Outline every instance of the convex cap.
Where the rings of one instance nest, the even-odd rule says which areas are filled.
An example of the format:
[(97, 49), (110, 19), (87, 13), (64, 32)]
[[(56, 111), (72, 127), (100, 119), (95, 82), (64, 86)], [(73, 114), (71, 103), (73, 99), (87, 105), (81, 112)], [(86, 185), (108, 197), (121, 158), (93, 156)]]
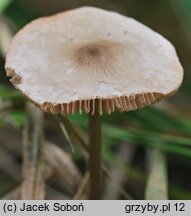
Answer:
[(43, 110), (53, 113), (72, 114), (78, 111), (94, 114), (94, 106), (96, 98), (99, 102), (99, 114), (105, 111), (109, 114), (115, 110), (126, 111), (143, 107), (157, 102), (162, 98), (170, 95), (176, 92), (181, 84), (183, 76), (183, 70), (179, 61), (175, 50), (171, 43), (157, 33), (135, 20), (121, 15), (117, 13), (91, 7), (81, 8), (57, 14), (53, 16), (38, 19), (32, 22), (22, 29), (15, 37), (8, 52), (6, 62), (6, 67), (7, 75), (11, 77), (11, 82)]

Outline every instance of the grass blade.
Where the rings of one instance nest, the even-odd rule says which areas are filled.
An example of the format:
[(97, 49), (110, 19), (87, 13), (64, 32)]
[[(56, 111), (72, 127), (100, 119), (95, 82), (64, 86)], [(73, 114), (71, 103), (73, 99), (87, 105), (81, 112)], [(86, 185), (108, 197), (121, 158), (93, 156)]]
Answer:
[(149, 155), (149, 168), (150, 168), (148, 177), (147, 182), (145, 194), (145, 198), (149, 200), (167, 200), (168, 198), (168, 192), (167, 167), (166, 160), (165, 156), (163, 152), (157, 149), (152, 149)]
[(13, 0), (0, 0), (0, 15), (9, 5), (10, 4), (11, 4)]
[(45, 167), (45, 163), (43, 149), (44, 148), (43, 143), (42, 131), (43, 127), (42, 125), (43, 117), (42, 112), (32, 104), (30, 103), (27, 108), (28, 108), (28, 115), (26, 127), (25, 127), (23, 135), (23, 146), (24, 150), (23, 175), (24, 180), (23, 181), (21, 196), (22, 199), (44, 199), (45, 197), (45, 186), (44, 179)]

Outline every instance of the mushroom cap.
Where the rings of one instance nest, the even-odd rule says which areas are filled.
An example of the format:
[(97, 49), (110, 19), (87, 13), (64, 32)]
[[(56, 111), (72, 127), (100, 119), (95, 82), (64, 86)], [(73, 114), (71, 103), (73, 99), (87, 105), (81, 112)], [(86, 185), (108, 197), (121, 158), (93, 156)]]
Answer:
[(178, 58), (175, 50), (172, 44), (162, 36), (134, 19), (115, 13), (92, 7), (84, 7), (72, 10), (36, 20), (27, 25), (17, 33), (13, 40), (7, 55), (6, 62), (6, 66), (7, 75), (11, 77), (11, 81), (15, 87), (19, 89), (42, 109), (47, 112), (66, 114), (72, 114), (79, 110), (94, 114), (95, 100), (98, 100), (99, 106), (99, 112), (101, 115), (103, 110), (110, 114), (116, 109), (122, 111), (126, 111), (144, 107), (176, 92), (182, 83), (183, 75), (183, 70)]

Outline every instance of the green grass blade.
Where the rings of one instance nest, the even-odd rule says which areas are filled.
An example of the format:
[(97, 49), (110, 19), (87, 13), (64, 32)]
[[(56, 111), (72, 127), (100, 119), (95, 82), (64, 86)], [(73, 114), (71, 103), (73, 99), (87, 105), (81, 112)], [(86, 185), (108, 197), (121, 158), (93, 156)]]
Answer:
[[(179, 154), (184, 156), (191, 157), (191, 138), (187, 138), (180, 136), (175, 136), (162, 134), (159, 132), (151, 132), (147, 130), (147, 131), (142, 130), (128, 129), (121, 128), (117, 126), (113, 126), (103, 123), (102, 132), (104, 136), (105, 137), (112, 140), (125, 141), (140, 145), (154, 147), (170, 153)], [(70, 117), (80, 126), (86, 128), (87, 126), (87, 119), (84, 115), (80, 116)], [(116, 142), (111, 142), (114, 143)]]
[(0, 15), (9, 5), (10, 4), (11, 4), (13, 0), (0, 0)]

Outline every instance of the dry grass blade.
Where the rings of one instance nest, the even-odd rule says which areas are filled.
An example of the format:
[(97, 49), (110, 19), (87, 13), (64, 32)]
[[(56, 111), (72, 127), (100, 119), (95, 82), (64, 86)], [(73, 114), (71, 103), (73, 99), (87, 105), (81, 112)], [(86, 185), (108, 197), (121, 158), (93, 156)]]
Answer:
[[(55, 173), (60, 177), (61, 177), (63, 183), (63, 179), (66, 180), (67, 186), (68, 187), (69, 185), (71, 190), (75, 192), (80, 183), (82, 178), (81, 174), (78, 168), (70, 157), (71, 156), (64, 151), (64, 150), (57, 146), (53, 143), (51, 143), (45, 140), (45, 144), (43, 149), (46, 162), (47, 162), (47, 168), (51, 171), (48, 175), (50, 176), (46, 178), (46, 176), (48, 172), (46, 170), (45, 178), (48, 179), (52, 177)], [(1, 133), (0, 142), (1, 144), (2, 142), (2, 148), (7, 149), (7, 152), (11, 152), (12, 155), (13, 153), (13, 159), (16, 155), (16, 158), (20, 158), (22, 152), (21, 151), (21, 144), (20, 140), (21, 138), (20, 133), (17, 132), (21, 129), (19, 128), (18, 127), (18, 131), (9, 127), (7, 128), (1, 128), (0, 133)], [(11, 176), (15, 173), (13, 172), (11, 173), (12, 167), (14, 167), (15, 166), (10, 166), (10, 170), (7, 171), (12, 174), (11, 175)], [(7, 137), (9, 137), (9, 141), (7, 141)], [(19, 177), (20, 176), (16, 176), (16, 178)]]
[[(55, 174), (55, 172), (62, 176), (64, 175), (65, 178), (66, 173), (63, 171), (67, 169), (65, 165), (68, 164), (67, 158), (66, 160), (65, 157), (60, 160), (62, 160), (61, 165), (59, 165), (56, 163), (54, 163), (54, 159), (57, 155), (53, 154), (58, 150), (62, 152), (63, 151), (59, 149), (54, 144), (47, 142), (44, 149), (44, 153), (47, 161), (48, 162), (44, 173), (44, 179), (45, 181), (49, 181)], [(46, 199), (51, 199), (56, 200), (63, 199), (61, 200), (69, 199), (71, 198), (67, 196), (48, 186), (47, 187)], [(15, 188), (6, 194), (5, 196), (1, 197), (1, 200), (17, 200), (21, 199), (21, 185)], [(77, 181), (80, 182), (80, 175), (78, 171), (76, 171), (76, 167), (74, 167), (73, 170), (73, 178), (78, 178), (75, 180), (73, 180), (73, 182), (75, 181), (75, 187)], [(71, 168), (70, 160), (72, 159), (69, 159), (69, 165)], [(69, 156), (67, 155), (66, 157), (68, 158)], [(72, 177), (70, 173), (69, 176), (71, 176)], [(62, 156), (64, 155), (62, 154), (61, 154)]]
[(73, 199), (76, 200), (82, 200), (82, 199), (84, 200), (88, 198), (87, 194), (88, 195), (89, 186), (88, 188), (89, 184), (88, 186), (89, 180), (89, 173), (86, 173), (86, 174), (83, 179), (81, 184), (76, 193)]
[[(66, 153), (63, 149), (59, 147), (55, 144), (45, 140), (45, 144), (43, 149), (44, 153), (45, 159), (49, 168), (50, 169), (57, 173), (59, 177), (65, 178), (66, 180), (73, 189), (74, 190), (76, 190), (76, 187), (80, 184), (82, 177), (80, 172), (78, 168), (70, 157), (70, 155)], [(3, 145), (2, 147), (7, 149), (9, 151), (7, 152), (12, 152), (16, 157), (20, 157), (21, 155), (21, 145), (20, 140), (21, 138), (19, 133), (15, 133), (15, 131), (10, 128), (1, 128), (0, 132), (1, 134), (0, 141)], [(9, 137), (9, 141), (7, 141), (7, 137)]]
[[(62, 116), (59, 118), (61, 122), (62, 121), (65, 126), (66, 129), (68, 134), (73, 142), (74, 143), (79, 145), (79, 148), (80, 146), (82, 150), (85, 155), (86, 158), (88, 154), (88, 146), (86, 140), (81, 135), (78, 131), (78, 130), (68, 118)], [(102, 169), (103, 171), (106, 175), (112, 182), (114, 187), (127, 199), (132, 199), (132, 198), (122, 187), (118, 185), (113, 177), (110, 173), (110, 172), (104, 164), (102, 164)]]
[[(1, 200), (20, 200), (21, 198), (21, 194), (22, 184), (19, 185), (15, 188), (6, 194), (2, 197), (1, 196)], [(48, 181), (54, 174), (54, 172), (52, 168), (50, 167), (46, 167), (45, 171), (45, 175), (44, 176), (46, 181)]]
[[(133, 145), (129, 145), (128, 143), (123, 142), (120, 146), (118, 152), (119, 158), (126, 164), (131, 164), (134, 154), (135, 146)], [(128, 179), (126, 173), (125, 175), (124, 171), (115, 167), (111, 166), (110, 171), (110, 172), (115, 180), (117, 184), (123, 186)], [(119, 192), (118, 188), (114, 187), (112, 182), (111, 181), (107, 183), (105, 191), (105, 199), (118, 199), (119, 193)], [(126, 193), (125, 196), (128, 196)], [(125, 191), (121, 192), (124, 193), (124, 192)], [(128, 198), (130, 198), (129, 196)]]
[(44, 174), (45, 167), (43, 153), (43, 144), (42, 133), (43, 125), (42, 127), (43, 116), (42, 112), (32, 104), (28, 102), (27, 106), (28, 110), (27, 108), (28, 113), (27, 122), (26, 126), (24, 130), (23, 141), (24, 154), (23, 175), (24, 178), (23, 181), (21, 197), (23, 199), (44, 199), (45, 195)]
[(88, 149), (87, 141), (82, 137), (77, 128), (67, 117), (63, 116), (59, 116), (59, 120), (62, 122), (63, 122), (64, 125), (68, 135), (70, 138), (70, 140), (76, 144), (80, 144), (79, 145), (83, 151), (86, 155), (87, 157)]
[(46, 142), (46, 148), (44, 148), (45, 157), (46, 157), (48, 163), (54, 170), (58, 175), (62, 176), (73, 189), (76, 190), (76, 189), (81, 181), (82, 177), (78, 168), (68, 154), (63, 150), (59, 147), (49, 142)]
[(60, 127), (66, 139), (70, 145), (71, 148), (73, 153), (74, 153), (74, 150), (73, 145), (67, 132), (63, 123), (61, 121), (60, 123)]
[[(63, 177), (69, 182), (71, 187), (74, 189), (78, 186), (81, 179), (82, 178), (80, 173), (74, 162), (70, 159), (70, 156), (65, 153), (62, 149), (49, 142), (45, 141), (47, 143), (46, 144), (43, 149), (46, 159), (51, 168), (52, 169), (59, 175)], [(64, 121), (65, 125), (68, 134), (71, 141), (75, 143), (75, 144), (78, 143), (82, 150), (85, 154), (86, 159), (88, 155), (88, 147), (86, 143), (85, 138), (79, 133), (78, 128), (73, 125), (66, 117)], [(128, 194), (120, 186), (116, 185), (115, 181), (108, 170), (103, 164), (102, 168), (106, 174), (113, 183), (114, 187), (116, 187), (119, 192), (126, 198), (128, 199), (130, 198)], [(18, 141), (16, 149), (16, 152), (20, 152), (18, 150), (20, 147)], [(8, 148), (9, 150), (9, 146), (12, 151), (12, 144), (10, 147), (8, 144)]]
[(167, 200), (168, 198), (168, 189), (167, 170), (166, 159), (164, 153), (159, 150), (155, 149), (153, 149), (150, 154), (149, 163), (149, 167), (150, 169), (146, 187), (145, 198), (151, 200)]
[(102, 165), (102, 169), (106, 175), (111, 181), (113, 183), (113, 187), (115, 187), (125, 199), (129, 200), (133, 200), (133, 199), (125, 190), (124, 188), (119, 185), (118, 184), (114, 178), (110, 173), (110, 172), (107, 168), (106, 166)]

